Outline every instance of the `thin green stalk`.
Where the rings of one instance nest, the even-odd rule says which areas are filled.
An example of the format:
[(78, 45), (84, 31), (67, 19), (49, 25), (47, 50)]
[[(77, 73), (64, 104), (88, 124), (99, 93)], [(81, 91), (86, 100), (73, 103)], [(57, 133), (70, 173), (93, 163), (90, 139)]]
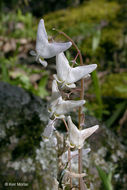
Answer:
[(92, 76), (93, 83), (94, 87), (94, 89), (96, 96), (97, 102), (99, 106), (98, 110), (97, 111), (97, 117), (100, 119), (102, 119), (103, 109), (103, 105), (102, 101), (101, 92), (99, 81), (96, 69), (95, 71), (93, 71), (91, 76)]
[[(99, 105), (99, 107), (97, 111), (97, 117), (100, 119), (102, 119), (103, 111), (103, 104), (102, 99), (100, 86), (98, 77), (97, 72), (95, 69), (92, 73), (92, 78), (95, 92), (98, 105)], [(97, 48), (98, 48), (100, 41), (101, 35), (101, 31), (99, 28), (95, 33), (93, 37), (92, 44), (92, 49), (93, 53), (95, 53)], [(93, 60), (94, 62), (94, 57)]]

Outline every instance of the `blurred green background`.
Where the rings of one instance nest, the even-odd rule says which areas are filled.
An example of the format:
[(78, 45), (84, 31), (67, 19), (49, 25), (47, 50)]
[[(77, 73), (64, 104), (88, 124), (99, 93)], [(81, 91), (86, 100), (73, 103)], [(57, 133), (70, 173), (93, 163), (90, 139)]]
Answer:
[[(98, 66), (97, 71), (93, 72), (91, 79), (85, 81), (85, 98), (87, 102), (85, 109), (86, 114), (95, 117), (100, 123), (104, 123), (107, 128), (117, 136), (119, 142), (125, 147), (127, 144), (127, 0), (58, 0), (60, 1), (52, 0), (5, 0), (7, 1), (1, 0), (0, 3), (0, 81), (21, 87), (31, 93), (38, 96), (47, 101), (51, 93), (51, 83), (52, 79), (51, 75), (54, 74), (55, 70), (53, 61), (49, 61), (49, 66), (45, 69), (35, 61), (29, 53), (31, 49), (35, 49), (37, 26), (40, 18), (44, 18), (46, 29), (50, 39), (51, 35), (58, 41), (68, 41), (62, 36), (57, 34), (52, 28), (56, 28), (63, 31), (73, 39), (81, 51), (83, 58), (85, 64), (91, 64), (96, 63)], [(102, 186), (107, 190), (112, 190), (111, 174), (109, 177), (101, 168), (97, 167), (98, 173), (102, 182)], [(76, 50), (72, 47), (66, 54), (71, 61), (76, 55)], [(115, 186), (115, 190), (125, 190), (126, 187)], [(39, 136), (42, 131), (40, 130)]]

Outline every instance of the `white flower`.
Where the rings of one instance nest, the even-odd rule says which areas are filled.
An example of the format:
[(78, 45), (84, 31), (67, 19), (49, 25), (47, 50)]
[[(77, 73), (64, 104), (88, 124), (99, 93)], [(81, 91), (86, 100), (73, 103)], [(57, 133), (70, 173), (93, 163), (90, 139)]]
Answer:
[(50, 120), (49, 118), (49, 121), (45, 129), (44, 128), (43, 137), (46, 138), (50, 138), (52, 135), (55, 128), (54, 126), (55, 120)]
[(52, 87), (52, 99), (49, 110), (51, 113), (52, 114), (50, 116), (54, 115), (56, 119), (57, 118), (62, 118), (66, 117), (63, 115), (69, 112), (74, 108), (82, 106), (84, 103), (85, 105), (85, 100), (81, 100), (77, 101), (67, 100), (68, 101), (63, 100), (61, 95), (60, 94), (57, 84), (57, 81), (55, 80), (53, 80)]
[(72, 44), (71, 42), (61, 43), (51, 42), (53, 43), (48, 42), (48, 38), (44, 23), (44, 21), (42, 18), (39, 23), (37, 33), (36, 48), (35, 47), (36, 51), (37, 52), (31, 51), (31, 55), (36, 56), (36, 61), (38, 61), (45, 67), (47, 66), (47, 62), (46, 61), (42, 61), (41, 58), (42, 57), (47, 59), (55, 56), (61, 52), (66, 51)]
[(74, 147), (73, 148), (75, 147), (79, 149), (81, 149), (83, 147), (84, 143), (84, 141), (96, 131), (99, 127), (100, 126), (96, 125), (92, 127), (82, 130), (79, 130), (73, 123), (70, 116), (67, 117), (67, 118), (69, 130), (69, 141), (70, 147)]
[(74, 88), (77, 86), (74, 83), (83, 78), (87, 77), (92, 71), (96, 69), (97, 65), (95, 64), (88, 65), (84, 66), (78, 66), (74, 68), (70, 67), (69, 63), (63, 52), (57, 55), (56, 56), (56, 65), (57, 75), (54, 75), (54, 77), (58, 82), (64, 84), (61, 86), (66, 86), (70, 88)]

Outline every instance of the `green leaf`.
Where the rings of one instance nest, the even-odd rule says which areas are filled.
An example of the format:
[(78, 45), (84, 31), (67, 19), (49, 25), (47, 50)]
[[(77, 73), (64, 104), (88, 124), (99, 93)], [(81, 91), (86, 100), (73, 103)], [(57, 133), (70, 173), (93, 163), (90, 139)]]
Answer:
[(48, 78), (48, 76), (46, 75), (44, 76), (43, 76), (39, 83), (37, 93), (37, 95), (41, 97), (42, 98), (46, 97), (48, 95), (48, 91), (46, 90), (46, 86)]
[(116, 109), (110, 118), (105, 122), (107, 127), (111, 127), (113, 123), (114, 123), (121, 113), (125, 108), (127, 102), (125, 101), (121, 103), (120, 102), (117, 106), (116, 104)]
[(98, 113), (97, 112), (97, 117), (101, 119), (103, 111), (102, 106), (103, 108), (102, 98), (101, 97), (101, 93), (99, 81), (97, 74), (97, 71), (96, 70), (91, 73), (93, 74), (91, 74), (94, 87), (94, 89), (96, 96), (97, 102), (99, 106)]
[(6, 64), (3, 60), (1, 60), (1, 64), (2, 76), (2, 80), (6, 82), (9, 82), (10, 79), (9, 78), (8, 70)]
[(123, 93), (127, 93), (127, 86), (125, 85), (121, 86), (123, 85), (119, 86), (116, 86), (115, 88), (118, 92)]
[(108, 174), (106, 174), (106, 172), (102, 170), (99, 166), (96, 166), (99, 176), (100, 177), (104, 187), (104, 190), (113, 190), (113, 187), (111, 182), (112, 176), (112, 172), (111, 172)]
[(97, 30), (94, 35), (93, 37), (92, 46), (92, 50), (93, 52), (96, 51), (97, 47), (98, 48), (100, 40), (101, 34), (101, 30)]
[(20, 75), (19, 78), (20, 82), (21, 80), (22, 87), (28, 90), (31, 88), (31, 85), (29, 77), (25, 75)]
[[(99, 108), (97, 112), (97, 116), (100, 120), (102, 117), (103, 111), (102, 107), (103, 105), (101, 95), (101, 93), (99, 81), (96, 69), (95, 71), (91, 72), (93, 73), (91, 74), (93, 83), (96, 96), (97, 102), (99, 106)], [(92, 45), (92, 49), (93, 53), (94, 53), (99, 45), (101, 34), (101, 30), (99, 29), (97, 30), (96, 30), (93, 36)]]

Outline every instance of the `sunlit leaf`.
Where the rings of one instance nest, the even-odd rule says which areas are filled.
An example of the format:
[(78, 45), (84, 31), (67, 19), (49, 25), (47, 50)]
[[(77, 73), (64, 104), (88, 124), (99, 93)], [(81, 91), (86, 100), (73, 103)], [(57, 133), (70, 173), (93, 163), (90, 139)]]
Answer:
[(113, 187), (111, 182), (112, 176), (112, 172), (109, 172), (109, 174), (106, 174), (106, 172), (102, 170), (99, 166), (96, 166), (96, 167), (98, 171), (98, 173), (100, 177), (103, 184), (104, 190), (113, 190)]

